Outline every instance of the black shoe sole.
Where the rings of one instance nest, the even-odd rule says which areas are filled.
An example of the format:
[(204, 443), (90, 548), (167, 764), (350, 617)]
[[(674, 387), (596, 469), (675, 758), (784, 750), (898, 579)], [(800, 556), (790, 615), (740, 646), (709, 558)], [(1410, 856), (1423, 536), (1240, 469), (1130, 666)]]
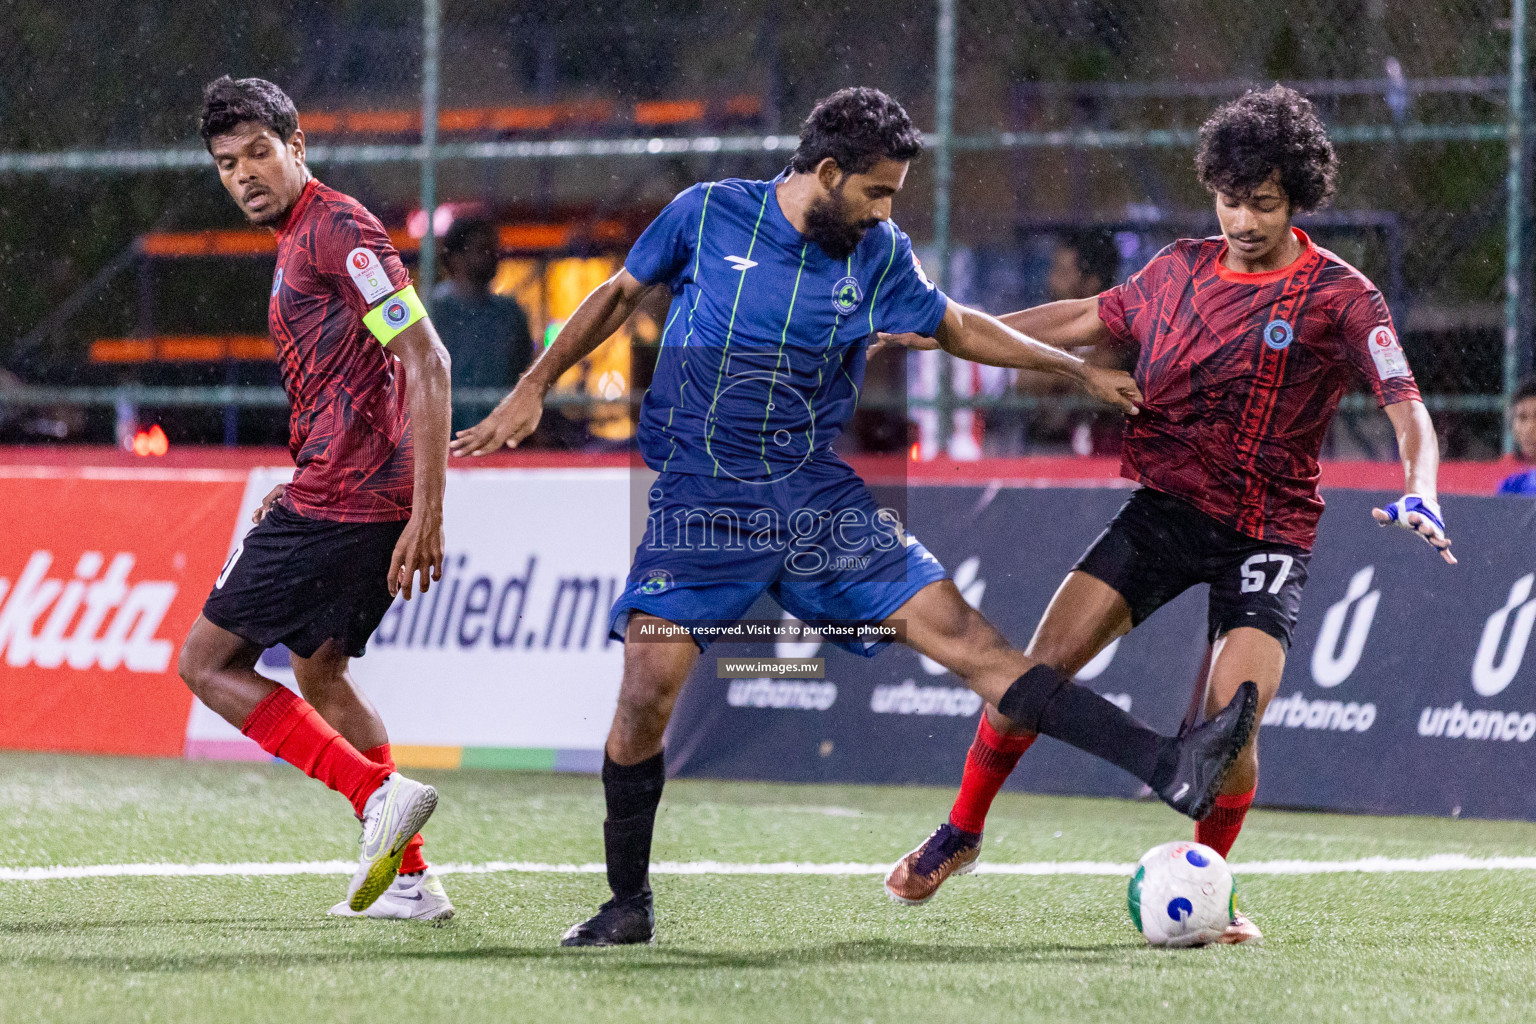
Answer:
[(1233, 732), (1236, 742), (1231, 746), (1229, 754), (1214, 776), (1202, 799), (1190, 807), (1185, 813), (1195, 821), (1203, 820), (1209, 813), (1222, 785), (1250, 736), (1256, 716), (1257, 696), (1255, 692), (1255, 698), (1240, 712), (1238, 722)]
[(560, 944), (562, 948), (610, 948), (631, 945), (655, 945), (655, 937), (653, 933), (649, 938), (625, 942), (618, 942), (603, 940), (585, 940), (578, 938), (562, 939)]

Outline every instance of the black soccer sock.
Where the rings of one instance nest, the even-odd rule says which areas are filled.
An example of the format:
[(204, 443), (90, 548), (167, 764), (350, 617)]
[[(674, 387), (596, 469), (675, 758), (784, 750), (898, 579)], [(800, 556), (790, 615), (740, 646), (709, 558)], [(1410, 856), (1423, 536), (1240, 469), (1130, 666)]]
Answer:
[(1177, 740), (1159, 734), (1090, 689), (1078, 685), (1054, 669), (1044, 664), (1031, 668), (1010, 686), (998, 703), (998, 709), (1016, 725), (1040, 734), (1050, 736), (1117, 765), (1152, 787), (1159, 790), (1172, 779), (1177, 763)]
[(665, 780), (664, 751), (649, 759), (630, 766), (620, 766), (605, 754), (602, 775), (607, 812), (603, 827), (608, 881), (615, 898), (623, 900), (648, 889), (648, 868), (655, 818)]

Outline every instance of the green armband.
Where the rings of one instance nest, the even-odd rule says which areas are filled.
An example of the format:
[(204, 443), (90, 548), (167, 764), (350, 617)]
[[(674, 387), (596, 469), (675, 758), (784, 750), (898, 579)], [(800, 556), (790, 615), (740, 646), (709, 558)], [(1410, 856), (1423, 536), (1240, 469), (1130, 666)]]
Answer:
[(398, 335), (411, 325), (426, 317), (427, 313), (413, 286), (408, 284), (365, 315), (364, 323), (381, 344), (386, 346)]

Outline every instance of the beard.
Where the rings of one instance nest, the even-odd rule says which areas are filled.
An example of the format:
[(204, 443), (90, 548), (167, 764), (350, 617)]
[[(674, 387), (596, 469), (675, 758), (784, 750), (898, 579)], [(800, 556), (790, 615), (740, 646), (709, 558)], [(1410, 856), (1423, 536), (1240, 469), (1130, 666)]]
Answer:
[(869, 229), (879, 224), (877, 218), (855, 221), (849, 218), (840, 186), (827, 196), (810, 202), (805, 214), (808, 237), (833, 259), (839, 261), (846, 260), (855, 251)]

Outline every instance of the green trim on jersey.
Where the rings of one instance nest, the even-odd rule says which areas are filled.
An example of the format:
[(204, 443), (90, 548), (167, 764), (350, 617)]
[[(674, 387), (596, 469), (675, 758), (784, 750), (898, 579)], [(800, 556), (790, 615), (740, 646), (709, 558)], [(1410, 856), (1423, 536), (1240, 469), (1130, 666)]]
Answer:
[[(720, 361), (717, 371), (717, 379), (711, 403), (711, 409), (718, 402), (727, 358), (734, 331), (734, 325), (746, 277), (753, 266), (747, 266), (739, 271), (738, 287), (734, 299)], [(764, 192), (747, 251), (744, 258), (750, 264), (768, 199), (773, 193), (771, 188)], [(719, 477), (720, 464), (710, 447), (716, 428), (712, 424), (705, 438), (705, 447), (714, 464), (713, 476)], [(701, 232), (696, 253), (696, 263), (702, 251), (702, 218), (701, 214)]]
[(760, 455), (763, 459), (765, 471), (771, 476), (773, 471), (766, 459), (766, 445), (767, 433), (766, 429), (772, 409), (773, 392), (777, 381), (777, 367), (787, 341), (787, 333), (793, 314), (803, 273), (809, 243), (804, 243), (800, 251), (800, 260), (782, 333), (780, 345), (776, 351), (775, 368), (772, 379), (769, 384), (768, 399), (765, 404), (763, 423), (759, 429), (760, 437)]

